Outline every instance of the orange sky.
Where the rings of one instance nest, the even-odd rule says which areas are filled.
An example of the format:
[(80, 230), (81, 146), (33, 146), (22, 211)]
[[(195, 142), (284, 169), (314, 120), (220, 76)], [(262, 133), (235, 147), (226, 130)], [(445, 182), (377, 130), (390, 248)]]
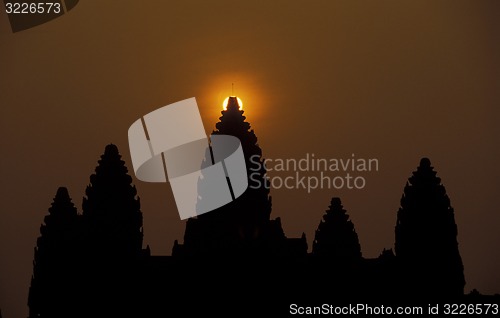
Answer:
[[(474, 287), (485, 293), (500, 292), (500, 242), (498, 202), (500, 114), (500, 3), (496, 1), (313, 1), (182, 1), (82, 1), (69, 13), (46, 24), (13, 35), (5, 13), (0, 13), (0, 164), (2, 168), (0, 222), (0, 306), (4, 317), (25, 317), (34, 246), (41, 222), (59, 186), (67, 186), (80, 212), (83, 192), (106, 144), (116, 143), (131, 170), (127, 139), (128, 126), (141, 116), (169, 103), (196, 96), (207, 132), (215, 128), (224, 98), (231, 94), (231, 83), (235, 83), (235, 94), (243, 99), (246, 118), (252, 123), (266, 158), (302, 158), (308, 152), (324, 158), (362, 157), (379, 159), (380, 171), (365, 174), (367, 185), (363, 190), (316, 190), (310, 194), (301, 190), (273, 190), (273, 217), (280, 216), (288, 237), (299, 237), (304, 230), (311, 245), (314, 232), (332, 196), (340, 196), (355, 225), (365, 257), (376, 257), (383, 248), (393, 248), (397, 207), (406, 181), (423, 156), (429, 156), (446, 188), (455, 211), (468, 291)], [(148, 184), (135, 180), (144, 213), (145, 243), (151, 246), (153, 254), (169, 254), (175, 238), (182, 240), (184, 228), (167, 184)]]

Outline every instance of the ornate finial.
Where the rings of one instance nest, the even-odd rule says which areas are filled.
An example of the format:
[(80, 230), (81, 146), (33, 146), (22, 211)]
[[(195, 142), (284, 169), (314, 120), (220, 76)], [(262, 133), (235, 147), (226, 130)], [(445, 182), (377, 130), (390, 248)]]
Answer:
[(421, 159), (420, 163), (420, 167), (425, 168), (423, 167), (427, 168), (431, 167), (431, 163), (429, 158), (424, 157), (424, 158)]

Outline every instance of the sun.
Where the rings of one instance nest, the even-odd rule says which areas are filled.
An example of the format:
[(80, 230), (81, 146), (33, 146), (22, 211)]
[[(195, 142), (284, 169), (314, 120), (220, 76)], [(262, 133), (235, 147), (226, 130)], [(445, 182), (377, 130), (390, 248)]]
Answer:
[[(229, 97), (227, 97), (223, 102), (223, 109), (226, 110), (227, 110), (228, 100), (229, 102)], [(241, 109), (242, 111), (243, 105), (243, 104), (242, 100), (238, 97), (236, 97), (237, 99), (240, 111)], [(229, 96), (231, 97), (235, 97), (236, 96)]]

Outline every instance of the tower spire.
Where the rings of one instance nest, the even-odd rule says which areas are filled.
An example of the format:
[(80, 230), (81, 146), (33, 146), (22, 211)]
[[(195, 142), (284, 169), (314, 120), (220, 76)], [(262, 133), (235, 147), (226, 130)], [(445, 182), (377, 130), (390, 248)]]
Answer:
[(235, 96), (234, 93), (234, 83), (232, 83), (232, 92), (231, 96)]

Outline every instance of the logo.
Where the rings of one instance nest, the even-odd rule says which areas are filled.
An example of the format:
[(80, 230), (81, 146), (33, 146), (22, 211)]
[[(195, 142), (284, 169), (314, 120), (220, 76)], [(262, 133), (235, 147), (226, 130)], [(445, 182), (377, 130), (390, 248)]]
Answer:
[(195, 98), (190, 98), (160, 108), (144, 116), (133, 123), (128, 131), (128, 137), (134, 173), (139, 180), (147, 182), (170, 182), (180, 218), (184, 219), (212, 211), (231, 202), (243, 194), (248, 186), (248, 180), (245, 160), (240, 140), (234, 136), (224, 135), (212, 135), (209, 139), (206, 134)]

